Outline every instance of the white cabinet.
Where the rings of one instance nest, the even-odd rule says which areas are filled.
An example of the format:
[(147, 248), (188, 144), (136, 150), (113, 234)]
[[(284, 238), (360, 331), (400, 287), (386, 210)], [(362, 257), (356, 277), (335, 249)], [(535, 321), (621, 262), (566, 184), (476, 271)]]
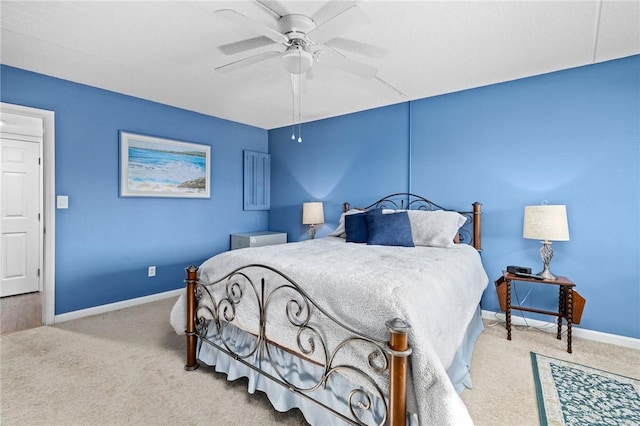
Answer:
[(249, 247), (256, 247), (287, 243), (287, 234), (280, 232), (263, 231), (259, 232), (239, 233), (231, 235), (231, 250)]

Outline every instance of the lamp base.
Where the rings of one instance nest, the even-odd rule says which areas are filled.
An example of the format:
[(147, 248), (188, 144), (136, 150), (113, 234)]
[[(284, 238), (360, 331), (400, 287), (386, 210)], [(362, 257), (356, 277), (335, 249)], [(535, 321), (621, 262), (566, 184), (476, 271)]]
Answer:
[(550, 241), (542, 241), (541, 243), (543, 244), (540, 250), (541, 257), (543, 262), (543, 270), (535, 275), (547, 280), (556, 280), (556, 276), (550, 272), (549, 265), (553, 256), (553, 250), (551, 244), (553, 243)]
[(538, 276), (546, 280), (556, 280), (556, 276), (550, 272), (549, 268), (546, 265), (542, 272), (540, 272), (536, 274)]
[(309, 234), (310, 239), (315, 239), (316, 231), (315, 226), (312, 224), (311, 224), (308, 232)]

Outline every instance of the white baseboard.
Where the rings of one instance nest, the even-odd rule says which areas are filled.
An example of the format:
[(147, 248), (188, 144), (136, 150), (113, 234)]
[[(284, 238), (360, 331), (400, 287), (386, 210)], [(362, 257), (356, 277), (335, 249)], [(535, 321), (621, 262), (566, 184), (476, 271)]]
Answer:
[[(574, 325), (572, 328), (572, 336), (614, 345), (622, 346), (640, 350), (640, 339), (634, 338), (591, 330), (581, 328)], [(524, 319), (519, 313), (514, 315), (512, 311), (511, 320), (513, 325), (524, 326), (532, 326), (546, 332), (555, 334), (557, 331), (557, 326), (548, 326), (553, 323), (528, 318)], [(482, 310), (482, 316), (484, 319), (495, 320), (506, 322), (505, 313), (492, 311)]]
[(183, 288), (133, 299), (99, 306), (75, 311), (57, 315), (54, 318), (54, 323), (58, 323), (95, 315), (113, 311), (130, 307), (160, 300), (172, 297), (177, 297), (185, 291)]

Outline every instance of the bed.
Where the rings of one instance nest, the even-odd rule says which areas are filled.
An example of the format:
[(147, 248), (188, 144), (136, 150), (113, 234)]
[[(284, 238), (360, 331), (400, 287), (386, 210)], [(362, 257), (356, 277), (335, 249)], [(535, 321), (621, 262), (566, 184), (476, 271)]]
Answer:
[(227, 374), (229, 380), (248, 376), (249, 392), (264, 391), (279, 412), (298, 407), (310, 424), (472, 424), (470, 417), (457, 392), (471, 386), (469, 368), (473, 346), (482, 329), (479, 301), (488, 281), (480, 259), (480, 203), (474, 203), (471, 211), (453, 212), (415, 194), (400, 193), (387, 196), (361, 209), (353, 209), (346, 203), (337, 229), (327, 237), (281, 245), (233, 250), (210, 258), (199, 267), (187, 267), (187, 289), (172, 308), (171, 322), (176, 332), (187, 334), (187, 369), (196, 369), (201, 362)]

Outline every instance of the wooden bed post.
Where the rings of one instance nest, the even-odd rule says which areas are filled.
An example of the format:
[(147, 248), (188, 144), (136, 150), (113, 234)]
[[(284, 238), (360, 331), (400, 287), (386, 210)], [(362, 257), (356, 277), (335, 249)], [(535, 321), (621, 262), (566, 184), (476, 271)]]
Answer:
[(482, 251), (481, 244), (481, 208), (482, 204), (476, 201), (473, 205), (473, 212), (474, 216), (473, 225), (473, 245), (478, 251)]
[(389, 426), (406, 426), (407, 402), (407, 358), (411, 354), (411, 350), (408, 344), (408, 333), (410, 325), (403, 320), (397, 318), (386, 322), (389, 332), (390, 375), (389, 390)]
[(187, 274), (185, 282), (186, 282), (186, 328), (185, 332), (187, 341), (187, 351), (185, 370), (190, 371), (197, 369), (199, 365), (196, 358), (196, 351), (197, 337), (195, 333), (195, 323), (196, 301), (195, 293), (198, 267), (191, 265), (185, 269)]

